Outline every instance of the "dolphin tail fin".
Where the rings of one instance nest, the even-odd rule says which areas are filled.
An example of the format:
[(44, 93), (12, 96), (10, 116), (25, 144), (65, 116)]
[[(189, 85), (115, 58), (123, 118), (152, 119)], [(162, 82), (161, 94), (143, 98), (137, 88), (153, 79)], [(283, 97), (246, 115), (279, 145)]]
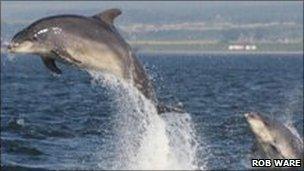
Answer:
[(157, 111), (159, 115), (163, 113), (171, 112), (178, 113), (184, 113), (184, 110), (179, 107), (169, 106), (161, 104), (158, 104), (157, 107)]

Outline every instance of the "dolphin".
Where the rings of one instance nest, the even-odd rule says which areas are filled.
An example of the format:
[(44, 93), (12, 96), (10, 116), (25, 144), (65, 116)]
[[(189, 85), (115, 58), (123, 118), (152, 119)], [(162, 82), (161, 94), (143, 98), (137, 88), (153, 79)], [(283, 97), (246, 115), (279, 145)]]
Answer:
[[(61, 74), (62, 72), (56, 65), (57, 61), (72, 65), (82, 69), (88, 70), (99, 71), (112, 74), (119, 78), (132, 83), (146, 98), (151, 100), (157, 105), (156, 96), (151, 81), (148, 77), (146, 72), (129, 45), (122, 37), (114, 25), (114, 19), (122, 13), (119, 9), (110, 9), (92, 16), (66, 15), (58, 15), (40, 19), (19, 32), (13, 37), (8, 48), (10, 53), (17, 53), (34, 54), (40, 56), (45, 66), (52, 72), (56, 74)], [(158, 104), (157, 107), (159, 113), (171, 111), (170, 107)]]
[(290, 129), (280, 122), (271, 117), (271, 119), (267, 117), (263, 116), (258, 113), (254, 112), (250, 112), (245, 114), (246, 119), (250, 126), (258, 141), (262, 154), (269, 158), (274, 159), (303, 159), (303, 153), (304, 155), (303, 146), (303, 141), (300, 137), (293, 133)]

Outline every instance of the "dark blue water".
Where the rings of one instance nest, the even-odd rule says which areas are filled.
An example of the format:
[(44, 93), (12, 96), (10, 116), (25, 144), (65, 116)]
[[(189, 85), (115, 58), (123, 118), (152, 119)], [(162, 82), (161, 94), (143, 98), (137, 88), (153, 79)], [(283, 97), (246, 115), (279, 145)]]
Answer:
[[(181, 54), (142, 54), (138, 56), (146, 67), (154, 82), (159, 98), (167, 103), (174, 104), (181, 101), (185, 110), (190, 114), (199, 147), (195, 156), (198, 168), (209, 169), (240, 169), (248, 167), (252, 145), (256, 141), (243, 114), (250, 111), (257, 111), (265, 115), (271, 115), (285, 123), (291, 121), (299, 132), (303, 134), (303, 54), (285, 54), (244, 55), (238, 54), (187, 55)], [(115, 116), (115, 106), (106, 86), (92, 84), (90, 75), (75, 68), (60, 65), (64, 73), (60, 77), (51, 75), (37, 56), (19, 56), (12, 59), (2, 53), (1, 61), (1, 166), (51, 168), (66, 169), (70, 168), (91, 169), (112, 168), (111, 161), (116, 160), (112, 154), (116, 150), (103, 145), (112, 140), (115, 145), (115, 139), (109, 139), (116, 128), (112, 116)], [(124, 137), (114, 137), (119, 139)], [(110, 154), (100, 154), (105, 152)]]

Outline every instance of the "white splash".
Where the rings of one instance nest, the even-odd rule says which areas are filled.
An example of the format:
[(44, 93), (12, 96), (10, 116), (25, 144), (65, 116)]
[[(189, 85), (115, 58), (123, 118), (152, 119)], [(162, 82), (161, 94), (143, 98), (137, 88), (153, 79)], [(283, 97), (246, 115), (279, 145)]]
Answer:
[[(106, 85), (113, 92), (113, 96), (115, 103), (115, 107), (117, 110), (117, 115), (113, 116), (114, 120), (115, 133), (116, 135), (111, 145), (116, 148), (109, 150), (110, 147), (100, 152), (100, 169), (104, 169), (153, 170), (170, 170), (174, 169), (181, 170), (189, 170), (198, 169), (196, 162), (196, 150), (197, 144), (195, 140), (195, 135), (193, 129), (190, 115), (187, 113), (180, 114), (176, 113), (167, 113), (160, 115), (158, 115), (154, 104), (143, 96), (135, 87), (130, 84), (118, 79), (112, 75), (89, 72), (93, 78), (93, 84), (99, 84)], [(106, 153), (110, 153), (114, 150), (116, 152), (113, 158), (105, 163)]]
[(297, 139), (301, 142), (299, 143), (303, 144), (303, 138), (299, 133), (293, 124), (289, 123), (284, 125), (290, 130), (293, 135), (297, 137)]
[(284, 107), (285, 111), (284, 110), (285, 115), (283, 115), (281, 119), (286, 127), (303, 143), (303, 138), (299, 133), (299, 131), (295, 128), (294, 121), (295, 121), (294, 116), (297, 109), (303, 108), (303, 86), (297, 86), (299, 87), (295, 87), (292, 91), (287, 92), (285, 96), (286, 98), (286, 103)]

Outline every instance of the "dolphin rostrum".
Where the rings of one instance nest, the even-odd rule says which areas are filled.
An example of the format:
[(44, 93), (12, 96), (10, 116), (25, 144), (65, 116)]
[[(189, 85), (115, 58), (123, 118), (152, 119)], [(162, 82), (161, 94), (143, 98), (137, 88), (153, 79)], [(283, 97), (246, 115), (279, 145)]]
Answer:
[(260, 149), (263, 154), (268, 158), (275, 159), (303, 159), (303, 140), (283, 124), (273, 118), (271, 119), (254, 112), (244, 114), (250, 126), (258, 141), (258, 145), (263, 149)]
[[(59, 61), (70, 64), (79, 68), (90, 70), (100, 71), (113, 74), (117, 77), (130, 82), (147, 98), (157, 103), (154, 90), (152, 84), (143, 67), (132, 51), (131, 47), (127, 44), (114, 26), (114, 19), (122, 13), (119, 9), (110, 9), (93, 16), (63, 15), (53, 16), (41, 19), (33, 23), (15, 35), (8, 47), (9, 51), (13, 53), (20, 53), (35, 54), (41, 57), (42, 61), (49, 70), (57, 74), (61, 74), (61, 70), (56, 65), (55, 61)], [(160, 113), (170, 109), (159, 104), (157, 108)]]

